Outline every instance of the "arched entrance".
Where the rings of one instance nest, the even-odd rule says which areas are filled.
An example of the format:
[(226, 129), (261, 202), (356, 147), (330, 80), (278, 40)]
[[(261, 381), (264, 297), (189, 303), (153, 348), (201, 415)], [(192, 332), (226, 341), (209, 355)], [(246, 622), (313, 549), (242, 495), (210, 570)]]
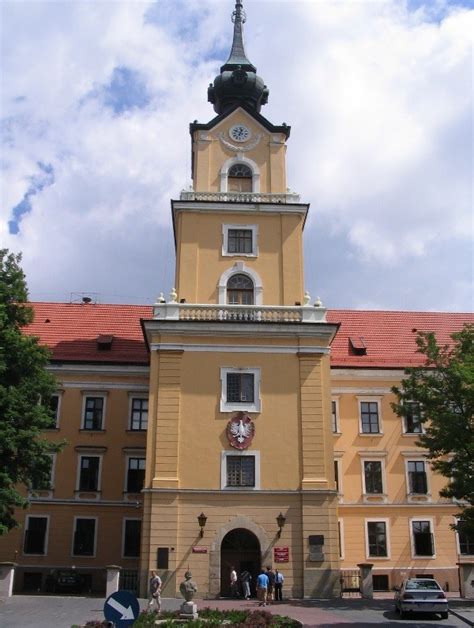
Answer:
[(253, 595), (255, 592), (255, 582), (261, 566), (261, 550), (260, 543), (256, 535), (248, 530), (243, 528), (239, 528), (229, 531), (221, 542), (221, 595), (225, 597), (230, 597), (230, 571), (232, 566), (234, 566), (239, 577), (244, 570), (248, 570), (252, 576), (252, 582), (251, 589)]

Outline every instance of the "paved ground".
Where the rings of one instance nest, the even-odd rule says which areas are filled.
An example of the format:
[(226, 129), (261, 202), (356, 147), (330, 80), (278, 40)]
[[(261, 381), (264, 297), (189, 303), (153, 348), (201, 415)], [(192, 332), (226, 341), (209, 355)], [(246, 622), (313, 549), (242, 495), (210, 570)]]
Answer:
[[(441, 620), (436, 616), (427, 617), (420, 615), (408, 620), (400, 620), (398, 614), (394, 613), (392, 600), (386, 599), (362, 600), (358, 599), (332, 600), (331, 601), (295, 600), (267, 606), (268, 611), (290, 616), (301, 621), (306, 628), (343, 628), (349, 626), (356, 628), (365, 628), (369, 626), (394, 626), (410, 628), (452, 628), (461, 626), (466, 627), (467, 623), (451, 613), (448, 620)], [(58, 596), (15, 596), (6, 600), (0, 600), (0, 628), (69, 628), (74, 624), (80, 625), (91, 619), (103, 619), (103, 611), (104, 599)], [(225, 608), (258, 608), (256, 601), (230, 600), (197, 601), (198, 607)], [(466, 618), (474, 619), (474, 603), (467, 604), (461, 600), (450, 600), (450, 604), (454, 611), (461, 614)], [(171, 610), (178, 608), (182, 600), (166, 599), (163, 604), (163, 608)], [(146, 601), (141, 600), (142, 608)]]

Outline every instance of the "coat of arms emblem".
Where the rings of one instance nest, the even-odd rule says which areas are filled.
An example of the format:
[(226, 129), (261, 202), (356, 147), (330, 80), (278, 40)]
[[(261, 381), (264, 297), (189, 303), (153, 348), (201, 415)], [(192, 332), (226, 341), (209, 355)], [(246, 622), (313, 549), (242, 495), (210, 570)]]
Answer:
[(228, 423), (226, 432), (230, 445), (235, 448), (241, 450), (246, 449), (250, 444), (253, 438), (255, 431), (255, 425), (249, 416), (243, 412), (238, 412), (235, 416), (230, 419)]

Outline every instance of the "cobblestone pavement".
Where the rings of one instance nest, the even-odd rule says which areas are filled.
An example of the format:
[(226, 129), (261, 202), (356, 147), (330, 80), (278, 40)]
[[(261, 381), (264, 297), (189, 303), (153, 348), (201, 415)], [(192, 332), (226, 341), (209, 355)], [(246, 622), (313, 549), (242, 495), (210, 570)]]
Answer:
[[(293, 600), (273, 604), (265, 607), (270, 612), (289, 616), (302, 622), (305, 628), (342, 628), (350, 625), (356, 628), (365, 628), (369, 626), (401, 626), (417, 628), (451, 628), (468, 625), (458, 616), (450, 615), (449, 620), (441, 620), (435, 616), (420, 616), (407, 620), (400, 620), (398, 615), (394, 612), (392, 600), (386, 599), (363, 600), (359, 599), (347, 599), (345, 600)], [(21, 595), (0, 601), (0, 628), (71, 628), (73, 624), (80, 625), (91, 619), (103, 619), (104, 598), (92, 598), (57, 596), (33, 596)], [(257, 601), (231, 600), (196, 600), (199, 608), (209, 607), (222, 609), (237, 608), (258, 608)], [(467, 605), (460, 600), (451, 602), (453, 609), (467, 617), (474, 615), (474, 604)], [(164, 599), (163, 608), (167, 610), (178, 609), (182, 600), (172, 599)], [(146, 604), (146, 600), (140, 600), (142, 609)]]

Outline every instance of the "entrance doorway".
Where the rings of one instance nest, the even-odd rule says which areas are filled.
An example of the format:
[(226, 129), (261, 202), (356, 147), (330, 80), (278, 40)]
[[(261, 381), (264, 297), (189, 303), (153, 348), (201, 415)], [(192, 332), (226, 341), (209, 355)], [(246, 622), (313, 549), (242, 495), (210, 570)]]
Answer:
[(234, 566), (238, 576), (240, 588), (240, 574), (245, 570), (249, 571), (252, 576), (251, 591), (255, 596), (255, 584), (261, 565), (261, 550), (259, 541), (255, 534), (243, 528), (238, 528), (229, 532), (222, 541), (221, 546), (221, 596), (228, 597), (231, 595), (230, 586), (230, 575), (231, 567)]

